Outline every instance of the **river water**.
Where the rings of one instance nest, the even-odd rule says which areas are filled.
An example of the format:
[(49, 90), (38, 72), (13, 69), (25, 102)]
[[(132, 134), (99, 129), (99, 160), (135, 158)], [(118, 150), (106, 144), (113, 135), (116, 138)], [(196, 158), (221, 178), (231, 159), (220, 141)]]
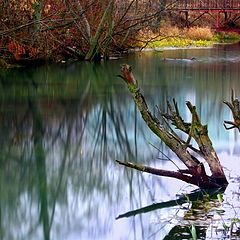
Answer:
[[(84, 62), (79, 63), (51, 64), (35, 68), (0, 70), (0, 193), (0, 238), (4, 240), (91, 240), (190, 239), (195, 229), (199, 239), (229, 239), (238, 235), (240, 216), (239, 202), (240, 148), (239, 132), (235, 130), (224, 130), (223, 120), (232, 120), (230, 110), (222, 102), (231, 98), (231, 89), (234, 89), (236, 96), (240, 96), (240, 44), (232, 45), (217, 45), (212, 48), (192, 49), (170, 49), (132, 53), (127, 57), (93, 64)], [(230, 184), (223, 194), (217, 194), (218, 198), (193, 201), (189, 198), (179, 206), (175, 200), (182, 194), (188, 194), (196, 188), (180, 181), (155, 176), (125, 168), (117, 164), (115, 160), (130, 161), (161, 168), (175, 170), (176, 166), (171, 162), (163, 159), (162, 152), (181, 166), (176, 158), (148, 129), (136, 109), (126, 87), (118, 76), (122, 62), (132, 65), (134, 74), (138, 80), (151, 110), (158, 115), (157, 104), (161, 110), (166, 111), (166, 101), (175, 98), (184, 119), (190, 121), (190, 115), (185, 105), (186, 100), (195, 104), (203, 123), (208, 124), (209, 134), (222, 163)], [(121, 214), (153, 205), (144, 213), (135, 212), (133, 216), (118, 218)], [(164, 206), (151, 204), (167, 202)]]

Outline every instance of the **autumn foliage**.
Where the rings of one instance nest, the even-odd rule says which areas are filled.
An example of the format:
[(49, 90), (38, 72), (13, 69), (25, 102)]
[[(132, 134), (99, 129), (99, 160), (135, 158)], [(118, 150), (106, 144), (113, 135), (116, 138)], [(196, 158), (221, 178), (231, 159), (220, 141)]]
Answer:
[(59, 0), (55, 1), (51, 0), (10, 0), (8, 1), (0, 1), (0, 13), (1, 17), (0, 24), (0, 59), (10, 62), (33, 61), (37, 59), (58, 61), (71, 58), (76, 59), (80, 59), (93, 60), (119, 53), (129, 49), (136, 40), (137, 32), (155, 19), (157, 16), (157, 9), (156, 0), (148, 1), (141, 0), (136, 1), (122, 0), (67, 0), (63, 1)]

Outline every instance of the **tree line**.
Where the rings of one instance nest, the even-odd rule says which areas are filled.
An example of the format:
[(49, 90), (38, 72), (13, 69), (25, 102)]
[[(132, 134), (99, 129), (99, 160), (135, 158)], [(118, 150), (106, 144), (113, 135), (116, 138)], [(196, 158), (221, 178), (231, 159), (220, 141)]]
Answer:
[(20, 1), (14, 0), (2, 1), (0, 3), (0, 61), (10, 63), (32, 62), (38, 60), (52, 60), (57, 61), (69, 59), (94, 60), (101, 58), (108, 58), (112, 55), (122, 53), (138, 43), (138, 32), (141, 30), (158, 23), (159, 17), (164, 8), (165, 0), (152, 0), (148, 1), (142, 0), (55, 0), (26, 0)]

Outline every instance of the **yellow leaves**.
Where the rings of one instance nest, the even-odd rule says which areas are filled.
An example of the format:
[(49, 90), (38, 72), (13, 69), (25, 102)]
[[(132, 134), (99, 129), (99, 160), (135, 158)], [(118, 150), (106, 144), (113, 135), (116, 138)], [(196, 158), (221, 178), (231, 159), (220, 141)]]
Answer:
[(48, 3), (44, 8), (44, 12), (47, 13), (50, 11), (51, 7), (50, 3), (49, 5)]
[(25, 11), (30, 11), (28, 12), (33, 13), (34, 11), (34, 4), (38, 3), (37, 2), (37, 0), (21, 0), (23, 1), (15, 0), (11, 0), (10, 2), (11, 6), (14, 10)]

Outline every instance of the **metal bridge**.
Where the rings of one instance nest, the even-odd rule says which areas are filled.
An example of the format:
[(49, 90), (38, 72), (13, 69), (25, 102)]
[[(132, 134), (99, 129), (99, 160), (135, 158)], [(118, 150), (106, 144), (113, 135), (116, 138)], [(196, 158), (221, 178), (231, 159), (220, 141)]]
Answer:
[(166, 6), (169, 11), (176, 11), (184, 15), (185, 22), (186, 26), (190, 26), (205, 15), (207, 14), (211, 16), (211, 18), (215, 19), (215, 24), (212, 28), (219, 31), (235, 31), (240, 32), (240, 26), (239, 22), (240, 16), (240, 0), (166, 0)]

